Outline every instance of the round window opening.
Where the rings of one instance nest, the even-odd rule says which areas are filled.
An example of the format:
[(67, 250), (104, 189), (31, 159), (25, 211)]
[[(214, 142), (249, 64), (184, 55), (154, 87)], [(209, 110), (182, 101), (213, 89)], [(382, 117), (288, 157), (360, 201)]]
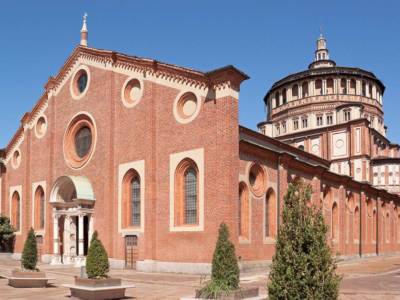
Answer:
[(141, 85), (139, 80), (135, 79), (132, 79), (128, 81), (128, 82), (125, 86), (123, 93), (123, 101), (127, 104), (125, 105), (131, 106), (136, 103), (140, 100), (142, 94), (142, 90)]
[(66, 160), (67, 164), (72, 168), (77, 169), (83, 167), (89, 160), (94, 150), (95, 142), (95, 127), (94, 123), (90, 117), (86, 115), (79, 115), (70, 122), (64, 138), (64, 153)]
[(36, 124), (36, 133), (38, 137), (42, 137), (46, 133), (47, 127), (46, 119), (43, 116), (39, 118)]
[(178, 112), (180, 117), (186, 119), (186, 118), (190, 118), (195, 113), (197, 109), (197, 105), (198, 105), (196, 96), (192, 93), (186, 93), (186, 94), (182, 96), (178, 102)]
[(17, 149), (13, 154), (12, 161), (12, 163), (15, 169), (16, 168), (20, 165), (21, 160), (21, 156), (19, 151)]
[(87, 86), (88, 78), (87, 72), (84, 70), (80, 70), (77, 75), (76, 87), (79, 94), (83, 93), (85, 90)]
[(266, 182), (266, 177), (265, 172), (262, 167), (258, 164), (254, 164), (250, 167), (249, 174), (249, 180), (250, 186), (253, 192), (257, 197), (262, 196), (265, 190)]

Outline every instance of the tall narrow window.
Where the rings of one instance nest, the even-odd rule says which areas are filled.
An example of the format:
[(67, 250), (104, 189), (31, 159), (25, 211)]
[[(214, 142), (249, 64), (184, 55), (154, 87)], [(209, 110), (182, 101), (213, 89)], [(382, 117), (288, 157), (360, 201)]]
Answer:
[(308, 88), (308, 82), (304, 82), (302, 85), (302, 98), (308, 97), (309, 93)]
[(182, 161), (178, 166), (176, 170), (175, 177), (175, 202), (174, 206), (175, 220), (175, 225), (194, 225), (198, 224), (199, 220), (199, 197), (198, 193), (199, 186), (198, 169), (194, 161), (187, 158)]
[(125, 175), (122, 183), (123, 187), (122, 202), (123, 211), (122, 220), (124, 228), (135, 227), (140, 227), (142, 224), (141, 205), (142, 207), (141, 198), (141, 179), (139, 175), (136, 170), (130, 169)]
[(243, 238), (248, 239), (249, 235), (249, 223), (248, 225), (249, 217), (249, 203), (248, 189), (245, 183), (241, 182), (239, 186), (239, 201), (238, 205), (239, 223), (238, 222), (239, 230), (239, 236)]
[(331, 226), (332, 234), (331, 232), (332, 238), (333, 240), (337, 242), (338, 238), (339, 230), (339, 221), (338, 208), (337, 203), (334, 203), (332, 207), (332, 222)]
[(185, 224), (196, 224), (197, 222), (197, 172), (191, 167), (186, 171), (185, 178)]
[(15, 227), (16, 231), (20, 231), (21, 228), (20, 223), (20, 197), (18, 192), (14, 192), (13, 196), (12, 197), (12, 218), (11, 222), (14, 227)]
[(376, 241), (376, 232), (377, 220), (377, 216), (375, 208), (373, 211), (372, 219), (373, 217), (372, 226), (373, 226), (372, 231), (373, 235), (372, 233), (372, 241)]
[(279, 92), (276, 92), (275, 95), (275, 99), (276, 107), (280, 106), (280, 96)]
[(340, 90), (341, 94), (347, 94), (347, 80), (345, 79), (341, 79), (340, 84)]
[(39, 230), (44, 228), (45, 218), (44, 213), (45, 215), (45, 196), (43, 188), (40, 185), (36, 190), (34, 197), (34, 204), (33, 202), (34, 208), (34, 228)]
[(354, 230), (353, 236), (354, 240), (358, 241), (359, 239), (359, 230), (360, 232), (359, 223), (360, 225), (359, 220), (360, 222), (359, 217), (360, 219), (359, 209), (360, 208), (356, 207), (354, 213)]
[(134, 226), (140, 226), (141, 224), (140, 220), (141, 218), (141, 212), (140, 191), (140, 177), (136, 176), (132, 178), (131, 183), (131, 216), (132, 214), (131, 221), (131, 225)]
[(283, 89), (282, 94), (283, 105), (284, 104), (288, 103), (287, 102), (287, 93), (286, 89)]
[(275, 211), (276, 199), (274, 190), (272, 188), (268, 190), (268, 191), (265, 198), (264, 219), (264, 229), (265, 237), (267, 238), (271, 238), (275, 237)]

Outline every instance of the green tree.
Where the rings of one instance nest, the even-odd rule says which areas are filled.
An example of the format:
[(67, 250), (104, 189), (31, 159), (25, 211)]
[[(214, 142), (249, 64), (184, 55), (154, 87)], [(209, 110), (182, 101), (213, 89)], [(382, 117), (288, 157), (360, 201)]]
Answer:
[(98, 234), (96, 230), (93, 234), (88, 252), (86, 259), (86, 271), (89, 278), (97, 279), (106, 278), (109, 271), (109, 265), (108, 256), (106, 251), (102, 243), (98, 238)]
[(321, 210), (310, 204), (312, 189), (300, 182), (296, 184), (290, 184), (287, 193), (284, 198), (284, 205), (282, 217), (283, 221), (279, 230), (276, 247), (276, 252), (273, 258), (272, 266), (269, 278), (268, 289), (269, 299), (338, 299), (338, 293), (341, 277), (335, 274), (336, 267), (336, 263), (332, 257), (331, 250), (326, 242), (327, 227), (325, 223)]
[(38, 259), (37, 246), (35, 234), (34, 230), (31, 228), (28, 233), (28, 235), (23, 248), (22, 256), (21, 260), (22, 268), (26, 270), (37, 270), (36, 267)]
[(240, 273), (234, 245), (229, 239), (229, 231), (226, 223), (220, 225), (218, 238), (213, 256), (212, 265), (211, 281), (207, 283), (207, 285), (200, 290), (199, 296), (205, 298), (217, 298), (239, 288), (239, 279)]
[(7, 216), (1, 215), (0, 216), (0, 252), (3, 251), (5, 252), (12, 251), (13, 242), (15, 237), (15, 228), (11, 225), (10, 220)]

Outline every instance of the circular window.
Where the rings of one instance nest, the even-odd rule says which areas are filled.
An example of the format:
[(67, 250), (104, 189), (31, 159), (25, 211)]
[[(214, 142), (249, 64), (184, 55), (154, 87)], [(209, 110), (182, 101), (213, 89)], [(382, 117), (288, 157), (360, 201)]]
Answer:
[(37, 137), (40, 138), (44, 136), (47, 130), (47, 122), (45, 117), (43, 116), (42, 116), (37, 120), (35, 128), (35, 132)]
[(89, 69), (89, 68), (85, 66), (81, 66), (75, 73), (72, 77), (70, 88), (70, 90), (71, 94), (74, 99), (79, 99), (83, 97), (86, 93), (90, 82)]
[(15, 150), (12, 157), (12, 164), (14, 168), (18, 168), (20, 164), (21, 160), (21, 155), (19, 151), (20, 150)]
[(133, 79), (129, 78), (128, 79), (125, 83), (122, 90), (122, 98), (123, 102), (126, 107), (132, 107), (138, 103), (142, 96), (142, 86), (141, 82), (137, 79)]
[(82, 114), (73, 118), (68, 127), (64, 139), (64, 152), (67, 163), (71, 168), (77, 169), (83, 167), (89, 160), (92, 156), (95, 144), (95, 126), (93, 121), (88, 115)]
[(85, 127), (80, 128), (76, 134), (75, 137), (75, 150), (78, 156), (81, 158), (85, 157), (88, 153), (91, 147), (92, 141), (92, 135), (91, 131), (88, 127), (84, 126)]
[(248, 176), (250, 186), (252, 191), (255, 196), (260, 197), (264, 194), (266, 186), (266, 175), (264, 169), (258, 164), (255, 163), (251, 165), (249, 172), (249, 178)]
[(190, 92), (186, 92), (175, 100), (174, 107), (174, 113), (176, 118), (178, 122), (183, 123), (188, 123), (194, 119), (197, 115), (199, 112), (200, 104), (198, 98), (194, 93)]

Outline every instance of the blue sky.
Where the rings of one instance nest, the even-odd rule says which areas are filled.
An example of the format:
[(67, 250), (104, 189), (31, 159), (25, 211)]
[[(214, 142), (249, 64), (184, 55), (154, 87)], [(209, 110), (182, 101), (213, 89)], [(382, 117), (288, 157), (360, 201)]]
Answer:
[(362, 1), (358, 0), (320, 1), (309, 0), (299, 1), (237, 1), (195, 0), (145, 1), (70, 1), (3, 1), (0, 6), (0, 147), (5, 147), (18, 127), (23, 113), (30, 110), (44, 91), (43, 87), (49, 76), (55, 75), (78, 42), (83, 12), (88, 12), (89, 46), (113, 50), (206, 71), (230, 64), (234, 65), (249, 75), (251, 79), (243, 83), (240, 95), (240, 124), (255, 129), (257, 123), (265, 119), (263, 97), (273, 82), (289, 74), (306, 69), (312, 60), (315, 44), (321, 25), (327, 39), (331, 57), (338, 65), (359, 67), (373, 72), (382, 80), (386, 87), (384, 98), (385, 124), (389, 127), (388, 136), (394, 143), (400, 143), (399, 107), (400, 91), (400, 34), (400, 1)]

